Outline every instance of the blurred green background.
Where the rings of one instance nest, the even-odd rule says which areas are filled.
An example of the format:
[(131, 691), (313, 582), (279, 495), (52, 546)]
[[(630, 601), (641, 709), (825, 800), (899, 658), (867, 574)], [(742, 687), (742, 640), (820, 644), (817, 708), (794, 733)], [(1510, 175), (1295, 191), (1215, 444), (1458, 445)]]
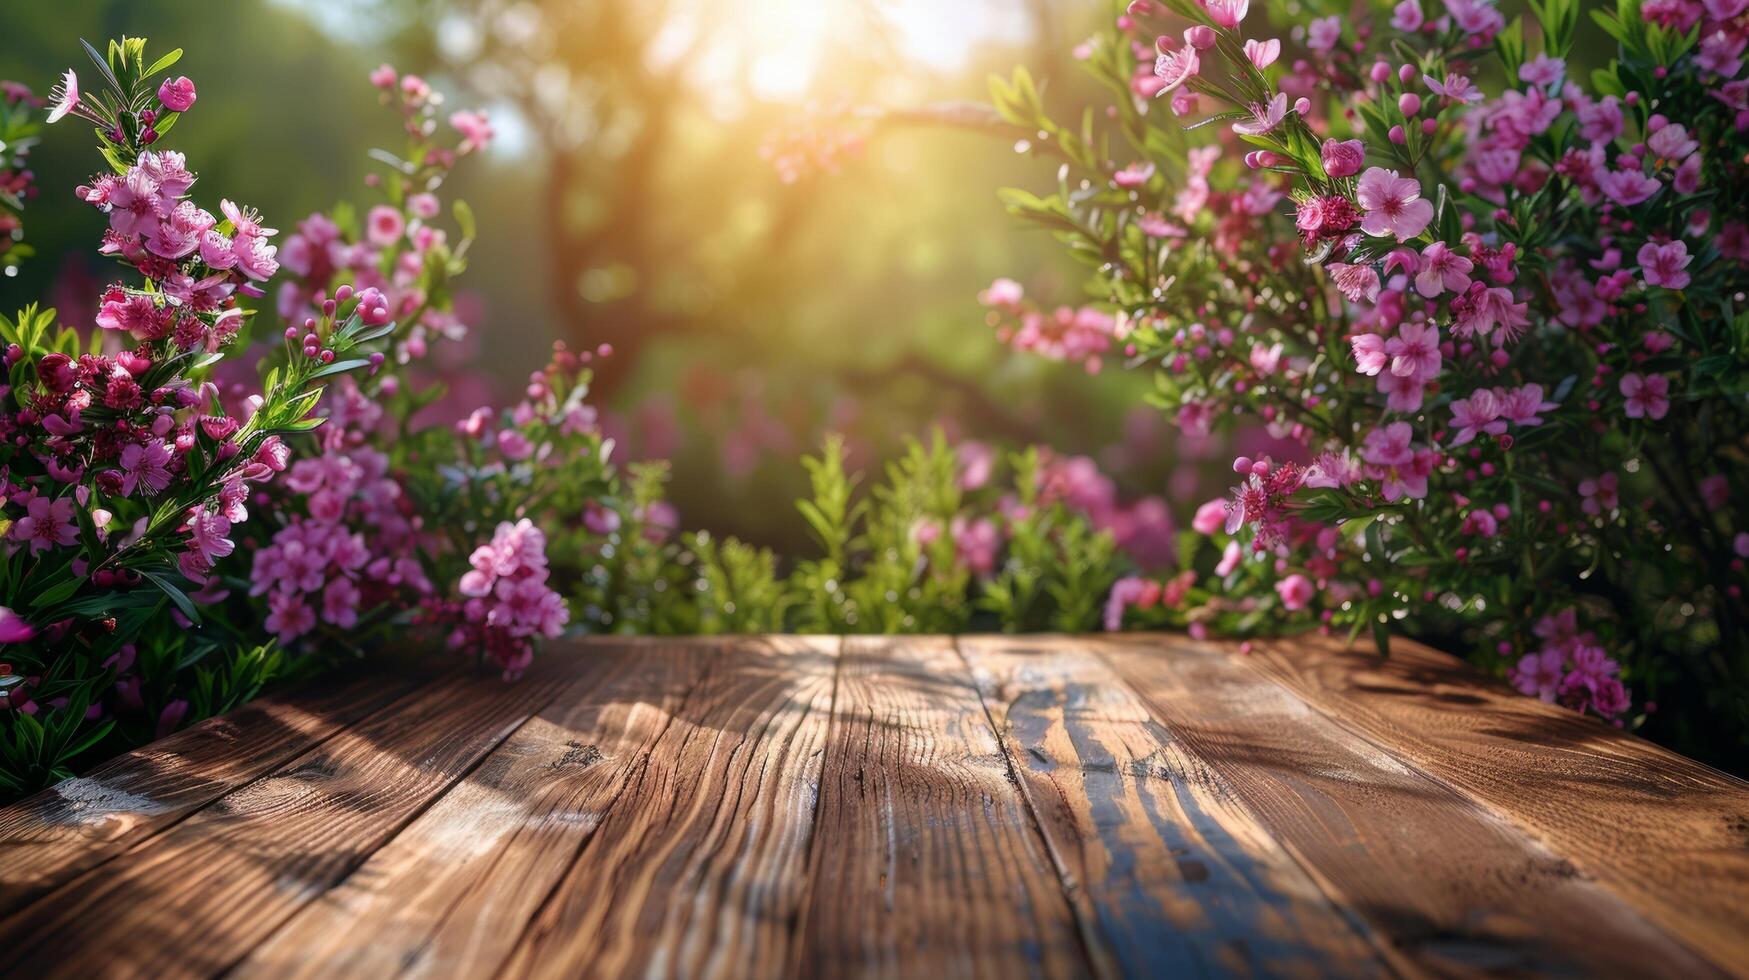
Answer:
[[(44, 94), (65, 67), (88, 68), (76, 41), (128, 34), (150, 37), (153, 52), (187, 49), (176, 71), (196, 81), (201, 100), (171, 140), (201, 175), (202, 200), (227, 197), (257, 205), (283, 233), (314, 209), (365, 196), (366, 148), (398, 143), (395, 117), (378, 103), (364, 76), (381, 61), (424, 75), (457, 107), (486, 107), (500, 138), (486, 158), (466, 162), (447, 194), (469, 200), (481, 221), (464, 303), (475, 329), (466, 355), (501, 399), (511, 397), (554, 339), (615, 346), (598, 391), (625, 457), (673, 457), (673, 497), (686, 523), (794, 551), (806, 548), (790, 504), (804, 483), (796, 458), (829, 430), (845, 432), (858, 464), (878, 464), (905, 437), (940, 423), (954, 437), (1046, 445), (1099, 460), (1129, 496), (1166, 494), (1181, 522), (1201, 499), (1192, 467), (1171, 475), (1175, 453), (1164, 420), (1140, 401), (1151, 379), (1113, 370), (1101, 375), (1012, 353), (998, 343), (975, 297), (996, 276), (1013, 276), (1046, 302), (1079, 302), (1081, 275), (1051, 242), (1002, 213), (996, 187), (1049, 184), (1054, 169), (991, 134), (927, 124), (879, 124), (835, 169), (786, 183), (760, 151), (796, 125), (843, 107), (907, 107), (984, 97), (987, 76), (1025, 63), (1064, 108), (1087, 96), (1069, 50), (1103, 6), (1063, 0), (671, 0), (392, 0), (231, 0), (225, 3), (112, 1), (13, 6), (0, 71)], [(112, 273), (93, 252), (103, 219), (73, 199), (72, 188), (98, 164), (86, 132), (67, 124), (49, 129), (33, 159), (41, 187), (25, 225), (40, 254), (0, 287), (0, 307), (47, 297), (70, 323), (90, 324), (97, 289)]]

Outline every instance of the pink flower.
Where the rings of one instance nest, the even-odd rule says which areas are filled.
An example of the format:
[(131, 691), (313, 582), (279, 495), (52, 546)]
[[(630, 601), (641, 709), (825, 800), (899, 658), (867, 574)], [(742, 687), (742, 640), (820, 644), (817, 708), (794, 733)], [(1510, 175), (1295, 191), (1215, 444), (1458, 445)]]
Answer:
[(196, 102), (196, 88), (193, 82), (185, 76), (179, 76), (174, 79), (165, 79), (161, 84), (157, 93), (158, 100), (168, 109), (174, 112), (185, 112)]
[(1540, 384), (1530, 383), (1503, 393), (1500, 402), (1500, 416), (1511, 423), (1522, 426), (1533, 426), (1542, 424), (1544, 420), (1540, 413), (1558, 408), (1558, 403), (1543, 401), (1543, 390)]
[(396, 243), (405, 231), (405, 220), (399, 209), (386, 205), (377, 205), (368, 212), (366, 224), (366, 239), (375, 248), (386, 248)]
[(1255, 39), (1247, 39), (1244, 43), (1243, 50), (1248, 60), (1260, 71), (1272, 64), (1278, 59), (1281, 51), (1281, 43), (1279, 39), (1272, 38), (1265, 41), (1259, 41)]
[(1564, 76), (1566, 65), (1563, 59), (1550, 57), (1547, 53), (1540, 53), (1535, 57), (1522, 64), (1519, 70), (1519, 78), (1523, 83), (1550, 88), (1557, 85)]
[(1357, 188), (1357, 201), (1365, 212), (1361, 225), (1363, 231), (1376, 237), (1394, 235), (1398, 241), (1405, 241), (1421, 234), (1434, 217), (1433, 203), (1420, 198), (1420, 185), (1413, 177), (1399, 177), (1395, 171), (1375, 167), (1367, 170), (1360, 178)]
[(275, 633), (280, 643), (289, 643), (316, 627), (316, 614), (298, 593), (275, 591), (268, 596), (269, 613), (262, 624), (268, 631)]
[(1024, 287), (1013, 279), (1005, 278), (998, 278), (985, 290), (980, 293), (978, 299), (982, 305), (1005, 309), (1018, 308), (1024, 298)]
[(1580, 137), (1594, 144), (1608, 143), (1616, 139), (1623, 132), (1624, 118), (1620, 101), (1616, 96), (1610, 95), (1600, 100), (1581, 106), (1576, 113), (1581, 126)]
[(231, 554), (236, 545), (225, 536), (231, 531), (231, 522), (223, 516), (204, 509), (196, 509), (187, 524), (189, 551), (197, 554), (209, 564), (215, 559)]
[(1682, 161), (1699, 149), (1699, 143), (1690, 136), (1683, 125), (1675, 123), (1667, 123), (1649, 136), (1646, 141), (1647, 147), (1655, 157), (1668, 161)]
[(1403, 0), (1395, 5), (1391, 22), (1394, 28), (1405, 33), (1412, 33), (1418, 31), (1425, 21), (1425, 16), (1419, 0)]
[(1669, 411), (1669, 379), (1662, 375), (1642, 375), (1636, 372), (1630, 372), (1623, 375), (1618, 384), (1619, 390), (1625, 399), (1625, 414), (1630, 418), (1648, 418), (1654, 420), (1663, 419)]
[(1155, 167), (1152, 163), (1136, 162), (1116, 172), (1111, 179), (1118, 188), (1133, 189), (1143, 187), (1155, 172)]
[(1222, 558), (1215, 568), (1215, 574), (1219, 577), (1224, 578), (1240, 566), (1245, 552), (1237, 540), (1230, 540), (1223, 550)]
[(1456, 74), (1449, 75), (1441, 82), (1427, 75), (1423, 75), (1423, 83), (1433, 92), (1449, 103), (1468, 104), (1482, 101), (1484, 97), (1483, 93), (1475, 87), (1467, 76)]
[(1361, 455), (1367, 464), (1368, 477), (1380, 482), (1382, 495), (1387, 502), (1394, 502), (1400, 498), (1421, 499), (1428, 494), (1428, 481), (1438, 456), (1436, 452), (1412, 449), (1413, 429), (1408, 422), (1396, 422), (1371, 431), (1364, 441)]
[(1230, 29), (1235, 28), (1247, 17), (1250, 0), (1202, 0), (1202, 5), (1212, 20), (1219, 26)]
[(1558, 649), (1545, 649), (1539, 653), (1527, 654), (1520, 659), (1515, 669), (1511, 672), (1514, 685), (1523, 693), (1541, 698), (1545, 702), (1554, 703), (1563, 673), (1563, 653)]
[(1488, 510), (1484, 508), (1477, 508), (1468, 513), (1463, 519), (1460, 530), (1465, 534), (1474, 535), (1486, 538), (1494, 537), (1498, 532), (1498, 519)]
[(1239, 135), (1257, 136), (1265, 134), (1276, 128), (1285, 117), (1288, 106), (1288, 98), (1285, 92), (1276, 94), (1267, 105), (1254, 103), (1249, 108), (1252, 118), (1233, 123), (1232, 130)]
[(235, 267), (251, 280), (264, 282), (278, 272), (277, 247), (271, 244), (263, 237), (239, 234), (232, 242), (232, 251)]
[(1284, 608), (1290, 611), (1297, 611), (1307, 608), (1317, 593), (1312, 581), (1302, 574), (1294, 573), (1275, 583), (1274, 587), (1280, 597)]
[(969, 520), (963, 516), (956, 516), (950, 524), (949, 532), (955, 545), (956, 557), (974, 573), (980, 575), (987, 575), (994, 571), (1000, 543), (1000, 536), (995, 524), (987, 518)]
[(1391, 358), (1391, 373), (1400, 377), (1411, 377), (1423, 381), (1430, 381), (1439, 374), (1442, 362), (1438, 328), (1424, 322), (1412, 321), (1401, 325), (1397, 336), (1385, 342), (1385, 351)]
[(1466, 399), (1454, 400), (1451, 405), (1454, 426), (1459, 427), (1456, 436), (1448, 445), (1455, 447), (1469, 443), (1480, 433), (1499, 435), (1507, 430), (1507, 422), (1500, 420), (1500, 401), (1489, 389), (1477, 389)]
[(72, 111), (79, 104), (80, 94), (77, 77), (74, 71), (69, 69), (64, 74), (62, 82), (51, 91), (52, 108), (47, 118), (48, 123), (55, 123)]
[(322, 592), (322, 618), (327, 621), (343, 629), (352, 629), (358, 622), (358, 604), (361, 597), (360, 592), (351, 579), (343, 575), (333, 579)]
[(1323, 54), (1331, 51), (1341, 42), (1341, 20), (1338, 16), (1333, 15), (1313, 20), (1307, 27), (1306, 36), (1306, 46), (1313, 52)]
[(1204, 535), (1211, 535), (1222, 529), (1226, 519), (1227, 503), (1226, 498), (1216, 498), (1202, 504), (1196, 511), (1191, 524), (1193, 530)]
[(172, 259), (180, 259), (192, 254), (201, 243), (203, 237), (215, 224), (214, 216), (186, 200), (179, 203), (166, 217), (163, 221), (151, 228), (146, 233), (148, 249), (159, 256)]
[(1637, 170), (1616, 170), (1605, 173), (1598, 179), (1599, 187), (1609, 199), (1622, 206), (1631, 206), (1639, 204), (1651, 197), (1661, 186), (1657, 179), (1643, 174)]
[(1333, 451), (1320, 454), (1306, 470), (1304, 482), (1305, 487), (1341, 489), (1351, 486), (1364, 478), (1363, 470), (1346, 451), (1338, 452)]
[(386, 62), (370, 72), (368, 78), (370, 84), (374, 87), (381, 89), (391, 89), (396, 85), (398, 78), (396, 70)]
[(1420, 410), (1423, 403), (1426, 385), (1423, 380), (1412, 376), (1399, 376), (1389, 372), (1384, 372), (1377, 376), (1376, 387), (1378, 392), (1387, 395), (1387, 407), (1389, 411), (1406, 413)]
[(505, 429), (498, 432), (497, 443), (499, 452), (507, 459), (515, 461), (526, 459), (533, 454), (534, 447), (531, 441), (520, 431), (516, 429)]
[(1351, 264), (1332, 261), (1328, 266), (1338, 290), (1352, 303), (1372, 303), (1378, 299), (1381, 286), (1380, 278), (1377, 271), (1370, 265)]
[(12, 610), (6, 607), (0, 607), (0, 644), (19, 643), (30, 640), (35, 634), (34, 628), (24, 621)]
[(75, 502), (70, 496), (53, 500), (37, 495), (26, 504), (27, 515), (13, 524), (9, 535), (15, 540), (28, 543), (33, 554), (58, 546), (62, 547), (74, 544), (79, 537), (73, 521)]
[(1577, 486), (1577, 490), (1581, 497), (1581, 508), (1584, 513), (1595, 516), (1607, 510), (1613, 510), (1619, 506), (1618, 485), (1618, 477), (1611, 471), (1595, 479), (1582, 480)]
[(1113, 585), (1106, 604), (1103, 624), (1106, 631), (1119, 631), (1122, 627), (1122, 617), (1127, 608), (1146, 608), (1158, 602), (1161, 592), (1160, 583), (1144, 578), (1132, 576), (1120, 579)]
[(487, 116), (484, 112), (460, 111), (449, 116), (449, 123), (464, 137), (460, 148), (462, 152), (483, 151), (489, 144), (494, 135)]
[(1459, 293), (1468, 288), (1473, 264), (1470, 259), (1456, 254), (1443, 242), (1434, 242), (1425, 248), (1421, 255), (1422, 265), (1415, 279), (1417, 291), (1424, 297), (1435, 298), (1448, 289)]
[(123, 495), (131, 496), (142, 486), (150, 494), (160, 493), (168, 486), (171, 477), (168, 466), (171, 460), (171, 454), (164, 444), (155, 439), (143, 444), (131, 443), (123, 448), (118, 460), (122, 474), (120, 487)]
[(1160, 54), (1156, 59), (1154, 73), (1163, 83), (1156, 96), (1168, 94), (1199, 73), (1200, 69), (1200, 60), (1196, 47), (1189, 45), (1183, 45), (1173, 52)]
[(1691, 277), (1685, 270), (1692, 260), (1685, 243), (1679, 239), (1660, 245), (1649, 242), (1642, 245), (1637, 254), (1637, 260), (1641, 267), (1642, 276), (1648, 284), (1676, 290), (1684, 289), (1691, 283)]
[(1364, 143), (1358, 139), (1343, 141), (1328, 139), (1321, 145), (1321, 156), (1323, 167), (1330, 178), (1345, 178), (1359, 173), (1363, 167), (1366, 153)]

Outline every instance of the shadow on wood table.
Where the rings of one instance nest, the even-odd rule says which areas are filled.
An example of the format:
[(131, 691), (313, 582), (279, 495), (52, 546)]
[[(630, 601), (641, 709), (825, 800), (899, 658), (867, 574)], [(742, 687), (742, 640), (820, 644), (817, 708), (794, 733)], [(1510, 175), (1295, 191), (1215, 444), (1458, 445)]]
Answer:
[(268, 698), (140, 750), (0, 813), (0, 973), (21, 976), (767, 976), (1543, 974), (1703, 976), (1749, 971), (1749, 784), (1481, 678), (1454, 659), (1402, 642), (1387, 661), (1313, 637), (1237, 649), (1169, 635), (1114, 637), (591, 639), (556, 645), (523, 681), (510, 685), (467, 672), (357, 676)]

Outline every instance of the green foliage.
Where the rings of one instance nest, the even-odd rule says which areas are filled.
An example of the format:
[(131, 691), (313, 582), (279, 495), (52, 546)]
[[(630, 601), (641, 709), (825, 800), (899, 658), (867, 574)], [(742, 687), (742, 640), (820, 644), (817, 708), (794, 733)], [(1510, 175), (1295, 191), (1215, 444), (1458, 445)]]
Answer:
[[(843, 440), (830, 436), (819, 455), (802, 459), (813, 489), (796, 507), (820, 551), (780, 576), (778, 559), (770, 550), (698, 532), (660, 543), (640, 517), (658, 505), (666, 468), (634, 468), (629, 520), (605, 538), (578, 537), (569, 544), (588, 550), (578, 604), (598, 628), (634, 632), (954, 633), (977, 629), (1081, 631), (1098, 628), (1110, 587), (1129, 567), (1109, 532), (1096, 530), (1086, 516), (1040, 494), (1040, 453), (1035, 449), (1012, 456), (1012, 479), (1000, 496), (993, 484), (971, 495), (960, 486), (961, 459), (938, 431), (927, 443), (913, 440), (865, 495), (855, 493), (861, 476), (846, 471)], [(1005, 559), (986, 576), (975, 573), (955, 536), (968, 520), (994, 520), (1009, 539)], [(999, 496), (1016, 501), (1004, 515)]]

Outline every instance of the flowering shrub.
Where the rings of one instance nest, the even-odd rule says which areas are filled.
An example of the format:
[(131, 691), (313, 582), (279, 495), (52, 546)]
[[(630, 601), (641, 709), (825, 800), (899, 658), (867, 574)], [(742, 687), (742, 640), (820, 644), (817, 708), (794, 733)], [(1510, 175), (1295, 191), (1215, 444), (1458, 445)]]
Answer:
[[(1076, 52), (1117, 99), (1073, 128), (1053, 121), (1024, 71), (994, 84), (996, 110), (1063, 166), (1051, 193), (1003, 192), (1008, 208), (1047, 228), (1093, 266), (1094, 314), (1040, 314), (1011, 282), (984, 294), (1017, 346), (1076, 360), (1111, 346), (1130, 365), (1157, 371), (1157, 401), (1188, 435), (1249, 424), (1300, 446), (1282, 459), (1235, 459), (1240, 486), (1196, 516), (1204, 540), (1185, 622), (1231, 631), (1317, 627), (1374, 633), (1383, 651), (1391, 628), (1464, 648), (1530, 693), (1623, 723), (1678, 712), (1665, 731), (1680, 739), (1697, 713), (1749, 739), (1749, 643), (1742, 590), (1749, 524), (1742, 502), (1749, 314), (1742, 309), (1749, 241), (1741, 188), (1749, 128), (1749, 79), (1740, 79), (1749, 27), (1743, 0), (1625, 0), (1592, 16), (1616, 44), (1615, 58), (1587, 75), (1570, 67), (1579, 16), (1578, 0), (1532, 0), (1528, 17), (1509, 20), (1490, 0), (1404, 0), (1380, 15), (1322, 4), (1252, 9), (1244, 0), (1136, 0)], [(1157, 583), (1121, 584), (1113, 608), (1147, 603)]]
[(179, 55), (177, 51), (147, 67), (143, 39), (123, 39), (103, 54), (87, 47), (101, 80), (86, 90), (70, 70), (52, 96), (49, 122), (73, 115), (94, 125), (108, 169), (78, 189), (78, 195), (107, 218), (100, 251), (116, 260), (129, 276), (107, 287), (94, 304), (97, 331), (87, 339), (34, 307), (0, 323), (8, 382), (0, 387), (0, 527), (0, 595), (4, 595), (0, 704), (7, 737), (0, 745), (0, 790), (12, 792), (64, 773), (65, 761), (116, 732), (123, 742), (174, 729), (189, 715), (221, 710), (249, 695), (280, 667), (277, 655), (222, 629), (192, 631), (215, 585), (214, 564), (235, 550), (235, 528), (248, 520), (251, 495), (287, 468), (287, 440), (317, 425), (309, 416), (324, 384), (371, 361), (362, 356), (393, 324), (359, 309), (330, 311), (319, 346), (286, 346), (280, 363), (247, 398), (227, 411), (209, 378), (215, 365), (233, 351), (252, 311), (242, 302), (278, 270), (273, 235), (253, 211), (224, 200), (218, 218), (190, 197), (197, 179), (182, 155), (160, 142), (196, 98), (186, 78), (153, 82)]
[[(451, 280), (464, 269), (473, 216), (457, 204), (458, 242), (439, 227), (438, 189), (458, 158), (485, 148), (493, 133), (483, 113), (452, 113), (453, 144), (439, 143), (436, 96), (422, 80), (380, 68), (371, 78), (399, 112), (410, 144), (406, 155), (375, 154), (389, 170), (371, 181), (385, 196), (359, 226), (350, 206), (306, 218), (284, 242), (253, 211), (222, 200), (219, 218), (193, 201), (195, 174), (161, 139), (198, 98), (188, 78), (159, 78), (179, 51), (144, 69), (144, 41), (127, 38), (92, 56), (102, 80), (95, 92), (69, 71), (49, 102), (49, 122), (73, 115), (94, 124), (110, 169), (77, 190), (108, 221), (101, 248), (140, 279), (108, 286), (95, 304), (97, 332), (87, 339), (34, 307), (0, 324), (9, 384), (0, 385), (0, 555), (0, 710), (0, 794), (11, 795), (66, 775), (76, 759), (142, 742), (250, 698), (267, 684), (329, 665), (333, 651), (363, 652), (423, 631), (516, 674), (529, 664), (537, 640), (561, 632), (569, 612), (548, 579), (543, 536), (525, 515), (576, 512), (611, 486), (605, 449), (583, 399), (591, 355), (558, 350), (511, 411), (478, 410), (456, 427), (414, 421), (443, 398), (443, 387), (414, 373), (434, 341), (459, 339), (465, 330), (452, 311)], [(248, 305), (282, 269), (289, 273), (276, 294), (284, 329), (261, 327)]]
[(583, 404), (592, 353), (577, 355), (558, 345), (552, 363), (529, 378), (523, 401), (507, 412), (478, 407), (452, 427), (423, 418), (444, 407), (445, 387), (419, 371), (441, 345), (463, 341), (468, 329), (453, 311), (453, 287), (473, 239), (473, 217), (459, 201), (452, 210), (461, 236), (453, 242), (441, 222), (441, 187), (460, 158), (486, 149), (493, 135), (487, 117), (469, 110), (449, 114), (449, 136), (437, 123), (442, 100), (422, 78), (384, 66), (371, 73), (370, 81), (398, 114), (407, 144), (399, 154), (379, 149), (371, 155), (386, 169), (368, 182), (383, 198), (359, 216), (350, 206), (306, 217), (287, 240), (277, 308), (290, 323), (284, 335), (308, 348), (320, 345), (328, 318), (351, 300), (372, 320), (394, 320), (387, 357), (373, 356), (368, 375), (343, 380), (318, 411), (327, 424), (291, 442), (296, 458), (279, 486), (265, 495), (272, 535), (253, 544), (246, 588), (262, 627), (290, 650), (337, 648), (365, 652), (385, 642), (418, 643), (421, 637), (443, 638), (514, 677), (529, 665), (537, 639), (560, 635), (569, 613), (549, 581), (544, 536), (527, 515), (558, 528), (610, 488), (611, 473), (593, 411)]

